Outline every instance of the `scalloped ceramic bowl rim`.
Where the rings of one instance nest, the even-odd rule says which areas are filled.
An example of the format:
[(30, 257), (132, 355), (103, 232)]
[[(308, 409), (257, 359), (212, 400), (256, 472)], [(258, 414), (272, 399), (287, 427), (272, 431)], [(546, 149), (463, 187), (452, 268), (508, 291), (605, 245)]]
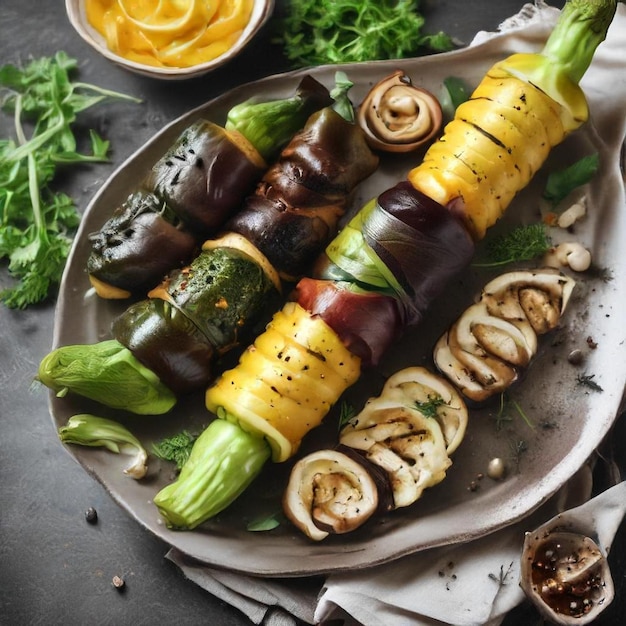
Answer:
[(200, 64), (188, 67), (165, 68), (146, 65), (129, 60), (115, 53), (109, 49), (103, 37), (89, 24), (85, 13), (84, 0), (65, 0), (67, 15), (70, 23), (81, 38), (94, 49), (103, 56), (114, 63), (132, 72), (149, 77), (170, 80), (193, 78), (209, 72), (222, 66), (239, 54), (261, 29), (273, 13), (275, 0), (254, 0), (251, 18), (237, 42), (226, 52), (213, 60)]

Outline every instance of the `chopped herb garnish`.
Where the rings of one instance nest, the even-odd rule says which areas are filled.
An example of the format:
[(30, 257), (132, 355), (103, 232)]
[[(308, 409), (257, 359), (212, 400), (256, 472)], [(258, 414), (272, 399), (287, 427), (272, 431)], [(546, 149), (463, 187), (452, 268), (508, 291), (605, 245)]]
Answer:
[(180, 470), (189, 457), (194, 443), (198, 435), (193, 435), (186, 431), (183, 431), (173, 436), (164, 439), (157, 443), (153, 444), (152, 449), (153, 453), (159, 458), (168, 461), (174, 462), (178, 470)]
[(255, 532), (269, 531), (280, 526), (280, 514), (276, 513), (265, 517), (255, 519), (248, 523), (247, 527), (246, 527), (248, 531)]
[[(468, 100), (471, 94), (470, 90), (465, 81), (457, 77), (451, 76), (444, 79), (443, 83), (447, 96), (445, 104), (448, 105), (449, 102), (449, 110), (445, 112), (451, 117), (459, 106), (464, 102)], [(442, 104), (442, 108), (448, 108), (443, 102)]]
[(489, 240), (486, 244), (486, 261), (474, 263), (474, 267), (494, 267), (522, 261), (528, 261), (543, 255), (553, 246), (543, 223), (539, 222), (533, 224), (520, 226), (507, 233)]
[(599, 384), (594, 381), (595, 375), (593, 374), (589, 375), (585, 374), (579, 374), (577, 377), (577, 382), (579, 385), (588, 387), (594, 391), (603, 392), (603, 388)]
[(575, 189), (589, 182), (593, 177), (597, 171), (600, 165), (598, 152), (584, 157), (570, 166), (562, 170), (552, 172), (548, 177), (545, 188), (542, 196), (554, 206), (557, 205)]
[(349, 423), (355, 416), (357, 414), (355, 408), (347, 402), (342, 402), (340, 407), (339, 424), (339, 428), (341, 429)]
[(509, 397), (506, 393), (502, 393), (500, 397), (500, 403), (498, 411), (494, 417), (496, 424), (496, 430), (500, 430), (505, 422), (512, 422), (514, 418), (511, 415), (511, 409), (515, 411), (524, 421), (530, 428), (534, 430), (534, 425), (526, 413), (517, 401)]
[(446, 404), (442, 397), (438, 395), (432, 396), (429, 395), (427, 401), (415, 401), (415, 408), (420, 412), (427, 418), (437, 418), (437, 409), (442, 405)]

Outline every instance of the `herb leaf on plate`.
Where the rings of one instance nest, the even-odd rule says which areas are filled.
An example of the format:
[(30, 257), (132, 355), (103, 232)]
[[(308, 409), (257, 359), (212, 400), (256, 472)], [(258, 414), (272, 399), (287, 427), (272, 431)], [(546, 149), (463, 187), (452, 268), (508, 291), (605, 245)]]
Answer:
[(8, 272), (15, 281), (13, 285), (0, 290), (0, 301), (10, 308), (22, 309), (46, 299), (60, 281), (70, 248), (74, 231), (80, 220), (80, 215), (71, 198), (51, 188), (59, 166), (108, 161), (109, 144), (94, 131), (90, 131), (91, 153), (79, 153), (73, 126), (79, 113), (111, 98), (139, 101), (132, 97), (85, 83), (72, 81), (70, 75), (78, 63), (62, 51), (52, 56), (34, 60), (22, 68), (9, 64), (0, 67), (0, 106), (5, 113), (13, 116), (15, 139), (0, 138), (0, 260), (8, 262)]

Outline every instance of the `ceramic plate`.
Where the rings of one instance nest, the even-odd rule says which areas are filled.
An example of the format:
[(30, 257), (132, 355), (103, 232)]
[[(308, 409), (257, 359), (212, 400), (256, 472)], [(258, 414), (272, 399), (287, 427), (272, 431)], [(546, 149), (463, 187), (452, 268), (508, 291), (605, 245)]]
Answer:
[[(248, 532), (248, 522), (280, 512), (280, 499), (291, 464), (267, 466), (255, 485), (228, 510), (193, 532), (169, 531), (150, 500), (172, 477), (171, 466), (153, 459), (148, 477), (139, 483), (123, 475), (124, 459), (102, 450), (72, 446), (68, 450), (140, 524), (183, 552), (211, 565), (264, 576), (298, 576), (371, 566), (418, 550), (477, 538), (520, 519), (544, 502), (583, 464), (609, 430), (619, 408), (626, 373), (624, 307), (626, 216), (619, 153), (623, 136), (622, 102), (601, 96), (594, 87), (589, 93), (594, 121), (555, 150), (533, 183), (517, 197), (496, 231), (539, 220), (539, 197), (548, 171), (568, 165), (579, 156), (598, 150), (602, 157), (602, 169), (587, 190), (589, 216), (570, 233), (555, 233), (554, 238), (574, 238), (593, 250), (594, 264), (605, 272), (578, 276), (578, 286), (559, 330), (541, 340), (539, 354), (524, 378), (510, 393), (532, 422), (532, 427), (519, 417), (498, 427), (493, 407), (472, 410), (468, 431), (445, 481), (431, 489), (415, 505), (369, 522), (356, 532), (313, 544), (286, 522), (269, 532)], [(85, 235), (97, 229), (187, 125), (201, 116), (223, 123), (225, 112), (236, 103), (254, 94), (282, 97), (291, 93), (301, 74), (291, 72), (240, 87), (178, 119), (151, 140), (118, 169), (88, 206), (65, 273), (58, 305), (54, 345), (89, 343), (108, 338), (111, 319), (123, 310), (124, 304), (99, 300), (89, 293), (85, 267), (89, 249)], [(359, 103), (370, 86), (399, 67), (416, 83), (440, 94), (443, 79), (451, 75), (461, 76), (471, 85), (475, 85), (488, 67), (513, 49), (535, 49), (541, 45), (541, 36), (502, 36), (466, 50), (426, 58), (340, 67), (354, 80), (353, 101)], [(376, 371), (367, 373), (345, 396), (357, 408), (381, 387), (384, 378), (403, 366), (422, 364), (430, 366), (433, 342), (475, 297), (481, 286), (496, 274), (469, 267), (434, 304), (423, 324), (405, 336)], [(184, 429), (196, 430), (212, 419), (203, 409), (202, 394), (185, 399), (167, 416), (139, 417), (108, 411), (77, 398), (51, 399), (51, 410), (56, 428), (77, 412), (92, 412), (121, 420), (147, 444)], [(353, 201), (357, 207), (405, 177), (420, 155), (385, 157), (377, 173), (361, 186)], [(333, 446), (338, 431), (335, 412), (303, 445), (302, 454), (320, 445)], [(507, 460), (510, 470), (506, 481), (477, 480), (478, 490), (469, 487), (485, 470), (490, 459), (497, 456)], [(336, 67), (321, 67), (310, 71), (320, 82), (332, 87)], [(574, 349), (581, 349), (586, 357), (582, 366), (571, 366), (566, 357)], [(580, 384), (580, 376), (592, 376), (602, 392)], [(605, 81), (605, 72), (593, 68), (588, 84)]]

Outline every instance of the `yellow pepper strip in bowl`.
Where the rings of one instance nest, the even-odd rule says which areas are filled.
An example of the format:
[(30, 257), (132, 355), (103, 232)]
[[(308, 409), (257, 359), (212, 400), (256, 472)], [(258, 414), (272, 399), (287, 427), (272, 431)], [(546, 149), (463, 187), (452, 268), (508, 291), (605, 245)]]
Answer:
[(102, 35), (112, 51), (129, 60), (146, 65), (161, 67), (189, 67), (213, 60), (226, 52), (236, 43), (252, 14), (253, 0), (161, 0), (157, 3), (149, 0), (86, 0), (86, 16), (92, 27)]

